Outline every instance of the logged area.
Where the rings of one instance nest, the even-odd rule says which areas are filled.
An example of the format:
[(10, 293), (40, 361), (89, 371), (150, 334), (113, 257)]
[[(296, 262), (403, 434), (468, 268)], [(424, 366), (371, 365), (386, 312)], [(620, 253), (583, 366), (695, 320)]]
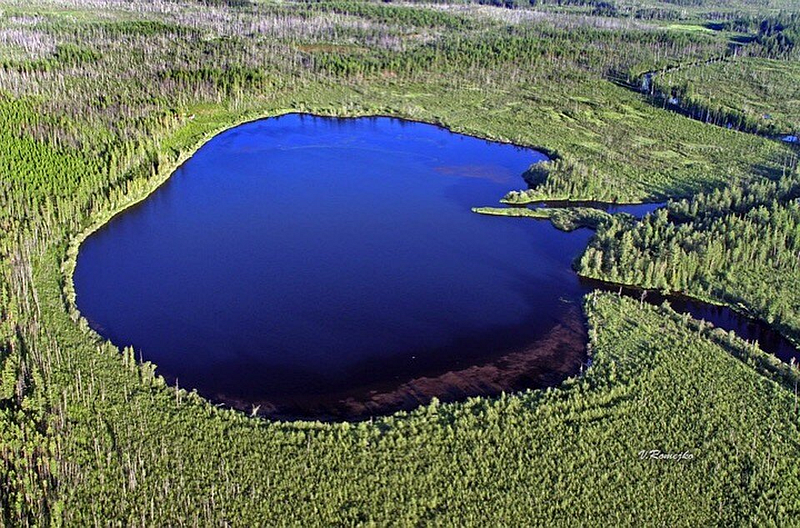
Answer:
[(796, 355), (800, 339), (800, 177), (798, 169), (800, 6), (796, 0), (437, 1), (433, 2), (217, 0), (0, 0), (0, 526), (173, 525), (542, 525), (621, 526), (790, 525), (800, 516), (800, 476)]

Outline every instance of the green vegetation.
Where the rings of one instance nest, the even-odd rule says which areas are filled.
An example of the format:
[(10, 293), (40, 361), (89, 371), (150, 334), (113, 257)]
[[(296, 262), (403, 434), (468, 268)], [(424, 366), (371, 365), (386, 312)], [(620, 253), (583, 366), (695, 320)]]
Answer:
[(777, 181), (755, 180), (671, 204), (669, 211), (663, 209), (634, 225), (619, 219), (603, 225), (582, 258), (579, 269), (582, 274), (621, 283), (688, 293), (695, 297), (726, 303), (748, 312), (781, 329), (796, 342), (800, 342), (800, 293), (795, 286), (800, 280), (800, 178), (795, 169)]
[(676, 104), (699, 118), (724, 126), (730, 125), (738, 129), (774, 134), (797, 133), (800, 129), (800, 61), (789, 61), (754, 58), (742, 58), (737, 60), (684, 69), (657, 76), (654, 83), (657, 90), (677, 99)]
[[(442, 124), (455, 130), (541, 148), (555, 158), (525, 175), (533, 189), (506, 197), (511, 204), (548, 199), (642, 200), (696, 196), (642, 222), (573, 210), (547, 212), (563, 228), (591, 223), (599, 232), (580, 265), (586, 275), (685, 292), (742, 306), (798, 338), (798, 221), (796, 155), (789, 145), (687, 119), (626, 86), (646, 72), (698, 64), (727, 53), (732, 31), (751, 35), (753, 68), (792, 71), (796, 55), (783, 32), (750, 24), (759, 11), (798, 10), (793, 1), (694, 0), (686, 2), (537, 1), (534, 9), (508, 9), (479, 5), (396, 5), (379, 2), (253, 2), (243, 1), (65, 2), (4, 0), (0, 5), (0, 525), (162, 525), (418, 524), (531, 524), (629, 525), (788, 524), (798, 517), (796, 371), (734, 337), (672, 313), (608, 295), (592, 295), (587, 302), (593, 363), (585, 375), (556, 389), (441, 405), (359, 424), (272, 423), (217, 408), (154, 375), (154, 367), (100, 339), (75, 310), (71, 276), (78, 241), (112, 215), (147, 195), (212, 134), (248, 119), (296, 110), (332, 115), (388, 114)], [(640, 460), (638, 452), (652, 449), (693, 454), (693, 460)], [(769, 96), (779, 119), (794, 119), (789, 101)], [(723, 31), (687, 31), (674, 23), (727, 25)]]
[(588, 207), (552, 208), (543, 208), (509, 207), (505, 208), (491, 207), (477, 207), (472, 209), (473, 212), (486, 215), (520, 217), (543, 219), (549, 219), (556, 228), (569, 232), (582, 227), (596, 229), (602, 224), (610, 221), (612, 215), (598, 209)]
[(678, 109), (696, 119), (733, 129), (772, 135), (797, 131), (800, 124), (797, 107), (798, 63), (800, 56), (800, 16), (792, 12), (782, 12), (769, 16), (744, 15), (715, 25), (716, 29), (739, 32), (725, 54), (715, 59), (680, 65), (653, 72), (651, 78), (642, 80), (642, 86), (662, 105)]
[[(605, 294), (589, 299), (593, 365), (586, 375), (556, 390), (444, 405), (434, 403), (415, 412), (363, 424), (270, 424), (208, 406), (194, 395), (166, 387), (147, 364), (138, 367), (129, 354), (121, 356), (112, 346), (95, 342), (65, 350), (64, 364), (47, 375), (63, 389), (60, 411), (53, 418), (67, 435), (55, 445), (51, 456), (60, 462), (59, 509), (68, 524), (89, 524), (112, 518), (127, 524), (175, 524), (187, 519), (200, 524), (295, 524), (313, 518), (321, 524), (442, 522), (484, 524), (496, 519), (519, 523), (537, 519), (594, 525), (651, 523), (677, 525), (741, 522), (745, 519), (787, 521), (796, 515), (798, 485), (796, 403), (792, 392), (780, 386), (793, 384), (793, 371), (730, 335), (691, 323), (676, 314)], [(64, 315), (52, 331), (59, 339), (85, 342), (86, 336)], [(656, 449), (668, 453), (689, 452), (695, 458), (681, 461), (641, 460), (638, 452)], [(59, 303), (56, 283), (42, 304)], [(662, 508), (663, 496), (675, 497), (673, 508)]]

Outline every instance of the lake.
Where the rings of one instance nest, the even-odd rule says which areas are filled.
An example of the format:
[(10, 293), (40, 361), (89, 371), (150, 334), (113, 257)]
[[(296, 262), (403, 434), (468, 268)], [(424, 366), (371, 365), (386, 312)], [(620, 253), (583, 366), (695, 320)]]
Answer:
[(81, 245), (74, 277), (78, 308), (97, 332), (119, 346), (134, 346), (137, 357), (154, 362), (167, 381), (198, 392), (212, 401), (275, 418), (356, 419), (413, 408), (435, 397), (445, 401), (553, 385), (578, 372), (586, 359), (581, 297), (590, 289), (570, 268), (592, 235), (586, 228), (567, 235), (546, 222), (472, 214), (470, 207), (496, 203), (508, 190), (522, 187), (521, 174), (534, 162), (548, 159), (541, 152), (456, 134), (436, 126), (388, 118), (339, 119), (290, 114), (240, 125), (211, 139), (150, 197), (111, 220)]

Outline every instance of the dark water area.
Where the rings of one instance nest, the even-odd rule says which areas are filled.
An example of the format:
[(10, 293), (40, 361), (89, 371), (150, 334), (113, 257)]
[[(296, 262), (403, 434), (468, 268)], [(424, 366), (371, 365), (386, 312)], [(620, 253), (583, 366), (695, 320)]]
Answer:
[(580, 298), (592, 289), (572, 272), (572, 260), (581, 254), (593, 233), (585, 228), (566, 234), (543, 222), (472, 214), (472, 205), (495, 201), (522, 182), (521, 175), (533, 163), (547, 158), (539, 152), (456, 134), (435, 126), (387, 118), (337, 119), (291, 114), (246, 124), (222, 133), (207, 143), (149, 198), (114, 218), (82, 244), (74, 277), (78, 307), (93, 328), (118, 346), (131, 346), (170, 382), (198, 392), (210, 400), (274, 418), (291, 419), (355, 420), (415, 407), (436, 397), (443, 401), (556, 385), (586, 364), (586, 333)]

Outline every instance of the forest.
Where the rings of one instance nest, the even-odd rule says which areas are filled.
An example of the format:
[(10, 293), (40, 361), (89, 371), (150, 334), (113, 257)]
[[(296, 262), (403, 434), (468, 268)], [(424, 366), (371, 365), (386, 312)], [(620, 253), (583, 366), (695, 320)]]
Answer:
[(724, 54), (716, 58), (687, 66), (672, 67), (653, 72), (642, 88), (658, 103), (674, 108), (696, 119), (727, 128), (768, 135), (792, 135), (799, 130), (795, 105), (797, 81), (796, 62), (798, 50), (796, 46), (800, 37), (800, 18), (794, 13), (782, 12), (776, 16), (765, 18), (749, 16), (741, 17), (713, 27), (746, 35), (736, 37)]
[[(735, 60), (723, 61), (697, 68), (657, 75), (653, 84), (656, 95), (661, 101), (671, 104), (700, 120), (744, 131), (769, 135), (796, 135), (800, 129), (800, 118), (797, 107), (797, 88), (800, 84), (796, 61), (774, 60), (747, 57)], [(764, 101), (782, 101), (777, 106)]]
[(800, 299), (792, 285), (800, 280), (800, 179), (796, 166), (777, 180), (758, 180), (734, 185), (675, 202), (635, 225), (617, 218), (604, 224), (580, 261), (579, 269), (582, 274), (616, 282), (689, 294), (693, 296), (733, 305), (781, 329), (797, 343), (800, 338)]
[[(596, 233), (575, 266), (581, 276), (679, 293), (731, 307), (767, 323), (800, 345), (800, 177), (797, 145), (774, 137), (798, 131), (798, 2), (794, 0), (575, 0), (388, 2), (363, 0), (259, 2), (244, 0), (0, 0), (0, 526), (171, 525), (553, 525), (607, 526), (790, 525), (800, 516), (797, 368), (764, 353), (757, 345), (672, 310), (607, 293), (590, 293), (583, 304), (592, 366), (555, 387), (450, 403), (433, 400), (415, 410), (356, 423), (274, 422), (213, 405), (193, 391), (170, 385), (131, 349), (120, 350), (93, 331), (76, 307), (72, 275), (80, 242), (117, 213), (148, 196), (212, 135), (248, 120), (295, 111), (331, 116), (389, 115), (438, 124), (462, 133), (540, 149), (553, 160), (531, 167), (491, 213), (528, 216), (519, 206), (542, 200), (594, 200), (623, 203), (669, 201), (668, 206), (641, 220), (578, 209), (546, 213), (564, 229), (591, 227)], [(692, 459), (662, 461), (640, 455), (652, 451), (689, 453)]]

